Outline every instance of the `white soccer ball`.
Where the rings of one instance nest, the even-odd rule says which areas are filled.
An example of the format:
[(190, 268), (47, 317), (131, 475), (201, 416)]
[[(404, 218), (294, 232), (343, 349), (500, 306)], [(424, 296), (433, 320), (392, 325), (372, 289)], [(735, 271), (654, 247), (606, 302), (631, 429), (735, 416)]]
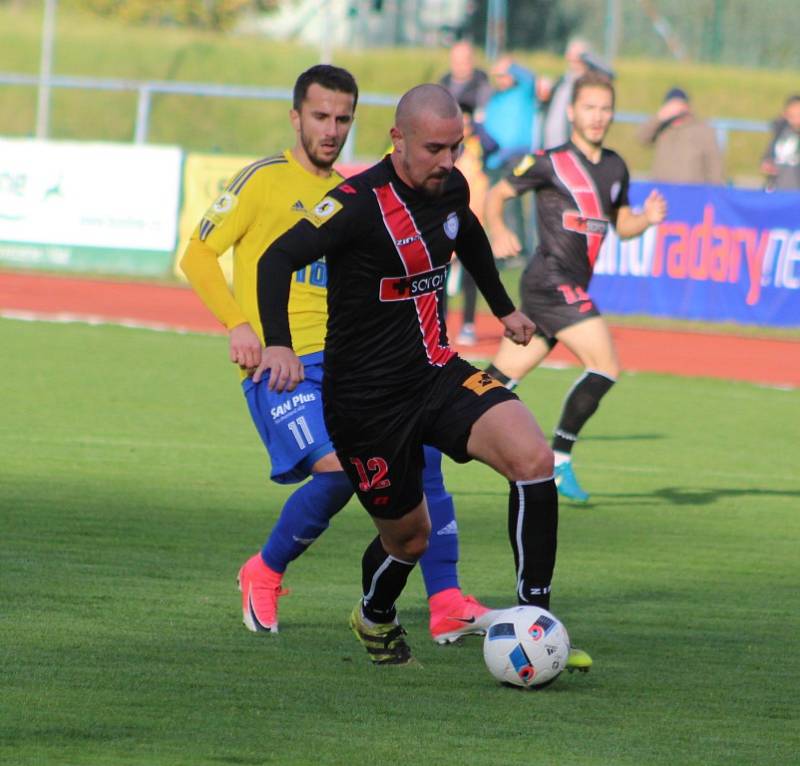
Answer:
[(570, 640), (566, 629), (559, 619), (547, 610), (533, 606), (517, 606), (503, 611), (490, 626), (485, 636), (483, 649), (485, 662), (492, 675), (501, 682), (528, 688), (541, 687), (554, 681), (566, 666), (570, 648)]

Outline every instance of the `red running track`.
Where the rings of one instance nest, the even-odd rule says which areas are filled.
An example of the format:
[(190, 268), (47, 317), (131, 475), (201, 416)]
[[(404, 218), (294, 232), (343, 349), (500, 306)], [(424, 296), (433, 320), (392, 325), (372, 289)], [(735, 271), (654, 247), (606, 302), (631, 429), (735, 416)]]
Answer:
[[(188, 287), (49, 276), (0, 271), (0, 316), (43, 320), (125, 324), (156, 329), (173, 329), (192, 332), (220, 333), (223, 329)], [(725, 334), (633, 328), (626, 326), (611, 326), (623, 368), (630, 371), (643, 371), (747, 381), (760, 384), (793, 388), (800, 387), (800, 341), (756, 338)], [(479, 315), (476, 325), (478, 343), (472, 347), (455, 347), (466, 358), (491, 359), (501, 335), (501, 325), (490, 315)], [(574, 357), (563, 347), (557, 346), (547, 360), (553, 364), (576, 364)], [(459, 317), (454, 315), (450, 336), (455, 337)]]

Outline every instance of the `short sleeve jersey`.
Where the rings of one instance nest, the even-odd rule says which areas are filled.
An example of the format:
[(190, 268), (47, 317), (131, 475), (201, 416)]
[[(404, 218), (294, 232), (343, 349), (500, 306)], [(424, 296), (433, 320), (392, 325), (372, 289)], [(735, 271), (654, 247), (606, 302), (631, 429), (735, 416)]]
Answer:
[[(439, 197), (428, 196), (409, 187), (398, 177), (388, 156), (383, 161), (337, 187), (315, 207), (312, 218), (299, 223), (269, 249), (262, 260), (287, 272), (324, 251), (328, 267), (328, 330), (325, 353), (325, 378), (341, 396), (348, 391), (367, 405), (390, 395), (406, 398), (427, 385), (431, 371), (446, 364), (456, 353), (449, 348), (445, 322), (443, 292), (449, 262), (454, 249), (475, 278), (494, 313), (502, 317), (515, 309), (499, 279), (486, 235), (469, 207), (469, 193), (465, 178), (454, 169)], [(260, 264), (258, 293), (265, 320), (266, 345), (295, 345), (278, 323), (280, 296), (270, 291), (272, 279), (264, 278)]]
[[(207, 211), (193, 235), (221, 254), (233, 245), (234, 297), (250, 324), (263, 339), (261, 318), (256, 295), (256, 271), (258, 259), (272, 242), (306, 215), (329, 190), (344, 179), (337, 173), (325, 178), (310, 173), (288, 151), (260, 160), (241, 170)], [(293, 276), (289, 304), (290, 324), (298, 355), (320, 352), (324, 346), (327, 313), (326, 296), (327, 274), (326, 264), (323, 258), (297, 271)]]
[(629, 174), (623, 159), (612, 150), (603, 148), (599, 162), (593, 164), (571, 141), (561, 146), (539, 153), (526, 155), (506, 179), (518, 194), (531, 190), (536, 191), (536, 205), (540, 244), (537, 250), (539, 258), (536, 268), (540, 276), (548, 281), (563, 282), (565, 277), (575, 284), (587, 287), (609, 225), (621, 207), (629, 205)]

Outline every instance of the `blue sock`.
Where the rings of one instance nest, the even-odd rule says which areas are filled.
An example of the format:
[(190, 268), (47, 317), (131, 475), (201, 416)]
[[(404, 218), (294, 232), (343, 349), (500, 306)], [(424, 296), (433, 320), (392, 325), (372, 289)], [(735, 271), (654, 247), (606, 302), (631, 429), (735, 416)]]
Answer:
[(452, 496), (445, 489), (441, 467), (442, 454), (432, 447), (424, 446), (425, 466), (423, 473), (423, 489), (427, 500), (431, 523), (431, 532), (428, 549), (419, 561), (428, 597), (449, 588), (459, 588), (457, 568), (458, 556), (458, 533)]
[(326, 530), (331, 518), (346, 505), (353, 493), (353, 488), (344, 471), (313, 474), (311, 479), (290, 495), (282, 509), (279, 519), (273, 527), (268, 539), (261, 552), (262, 560), (274, 571), (283, 573), (290, 562), (302, 554), (313, 541)]

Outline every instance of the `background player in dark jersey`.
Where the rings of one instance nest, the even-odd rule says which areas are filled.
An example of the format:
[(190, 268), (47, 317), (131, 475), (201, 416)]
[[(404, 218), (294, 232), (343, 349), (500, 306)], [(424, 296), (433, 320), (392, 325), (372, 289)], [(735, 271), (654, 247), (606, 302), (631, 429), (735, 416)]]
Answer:
[[(558, 499), (553, 476), (552, 452), (530, 411), (497, 381), (460, 359), (448, 346), (442, 299), (447, 267), (453, 249), (470, 272), (511, 342), (528, 343), (534, 324), (512, 304), (499, 279), (487, 237), (469, 206), (468, 185), (454, 165), (463, 139), (463, 119), (455, 100), (442, 86), (422, 84), (400, 99), (391, 133), (395, 151), (378, 164), (334, 189), (301, 221), (269, 247), (258, 264), (258, 293), (266, 346), (253, 379), (257, 381), (269, 370), (269, 387), (290, 390), (303, 379), (303, 366), (293, 351), (287, 315), (288, 290), (292, 272), (326, 253), (329, 315), (323, 378), (325, 419), (340, 461), (379, 531), (362, 558), (362, 594), (349, 623), (375, 663), (403, 664), (412, 660), (394, 606), (413, 567), (426, 548), (431, 525), (421, 482), (424, 443), (433, 445), (460, 463), (479, 458), (510, 480), (508, 526), (517, 573), (517, 601), (548, 607), (556, 550)], [(573, 649), (570, 665), (587, 668), (592, 660), (585, 653)]]
[(581, 429), (619, 376), (619, 363), (609, 328), (587, 291), (595, 262), (609, 224), (613, 224), (621, 239), (634, 237), (666, 218), (666, 200), (654, 189), (645, 201), (642, 212), (633, 213), (628, 200), (629, 173), (621, 157), (602, 145), (614, 114), (614, 90), (610, 81), (599, 73), (589, 72), (576, 80), (568, 113), (572, 127), (571, 140), (562, 146), (523, 158), (510, 176), (496, 184), (488, 195), (486, 220), (496, 257), (506, 257), (520, 253), (521, 247), (516, 235), (505, 226), (502, 215), (504, 202), (528, 191), (535, 191), (541, 245), (522, 275), (520, 289), (523, 312), (536, 323), (536, 336), (525, 348), (503, 340), (488, 371), (511, 388), (546, 357), (557, 341), (562, 341), (586, 368), (567, 395), (553, 441), (558, 490), (575, 501), (588, 501), (588, 494), (580, 487), (572, 469), (571, 452)]

